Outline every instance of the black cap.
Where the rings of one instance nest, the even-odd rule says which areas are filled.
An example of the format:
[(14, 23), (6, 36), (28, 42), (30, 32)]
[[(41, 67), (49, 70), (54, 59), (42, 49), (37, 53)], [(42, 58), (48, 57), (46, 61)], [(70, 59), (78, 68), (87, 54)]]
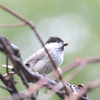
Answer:
[(47, 40), (45, 44), (57, 42), (58, 43), (62, 42), (63, 44), (64, 42), (61, 38), (57, 37), (49, 37), (49, 39)]

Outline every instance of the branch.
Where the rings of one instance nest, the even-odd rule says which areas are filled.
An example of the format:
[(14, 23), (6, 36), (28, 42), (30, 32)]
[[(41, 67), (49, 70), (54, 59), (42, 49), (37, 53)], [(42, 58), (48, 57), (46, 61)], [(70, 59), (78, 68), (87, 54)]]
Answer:
[(68, 65), (63, 68), (62, 69), (63, 73), (72, 69), (73, 68), (83, 65), (85, 65), (91, 63), (95, 63), (100, 62), (100, 57), (96, 58), (83, 58), (79, 56), (75, 59), (76, 60), (72, 62)]
[(0, 85), (0, 88), (4, 89), (8, 91), (13, 91), (13, 89), (8, 87), (5, 87)]
[(16, 27), (23, 26), (27, 24), (24, 22), (20, 22), (22, 23), (17, 23), (5, 25), (0, 25), (0, 28), (5, 28)]
[[(12, 100), (16, 100), (13, 98), (16, 98), (12, 95), (17, 94), (19, 95), (20, 98), (20, 96), (15, 86), (14, 81), (12, 76), (9, 76), (5, 78), (5, 76), (4, 78), (2, 74), (0, 74), (0, 78), (2, 82), (6, 85), (6, 88), (4, 89), (9, 90), (7, 91), (11, 94)], [(23, 99), (18, 99), (21, 100)], [(4, 88), (3, 86), (2, 88)]]

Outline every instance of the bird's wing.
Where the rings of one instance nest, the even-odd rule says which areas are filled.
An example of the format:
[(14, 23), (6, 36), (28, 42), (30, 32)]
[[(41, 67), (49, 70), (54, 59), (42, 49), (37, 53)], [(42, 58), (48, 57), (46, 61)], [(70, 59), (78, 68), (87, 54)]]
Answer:
[(43, 48), (41, 49), (34, 54), (27, 58), (24, 62), (25, 65), (29, 67), (29, 66), (32, 62), (32, 65), (34, 65), (41, 59), (42, 59), (47, 56), (47, 55), (44, 49)]

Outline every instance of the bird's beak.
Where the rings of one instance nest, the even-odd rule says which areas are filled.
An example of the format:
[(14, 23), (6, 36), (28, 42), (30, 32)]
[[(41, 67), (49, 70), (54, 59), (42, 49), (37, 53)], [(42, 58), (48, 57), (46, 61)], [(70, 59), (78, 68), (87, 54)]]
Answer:
[(68, 43), (64, 43), (63, 47), (64, 46), (68, 46), (70, 44)]

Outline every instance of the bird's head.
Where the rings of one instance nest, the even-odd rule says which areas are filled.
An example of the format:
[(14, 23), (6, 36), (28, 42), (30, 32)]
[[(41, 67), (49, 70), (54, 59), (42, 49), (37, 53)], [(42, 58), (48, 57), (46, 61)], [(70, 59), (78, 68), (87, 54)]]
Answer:
[(61, 38), (57, 37), (48, 37), (50, 38), (46, 41), (45, 45), (46, 45), (50, 46), (54, 48), (58, 48), (62, 50), (63, 51), (65, 46), (66, 46), (70, 43), (64, 43), (64, 42)]

